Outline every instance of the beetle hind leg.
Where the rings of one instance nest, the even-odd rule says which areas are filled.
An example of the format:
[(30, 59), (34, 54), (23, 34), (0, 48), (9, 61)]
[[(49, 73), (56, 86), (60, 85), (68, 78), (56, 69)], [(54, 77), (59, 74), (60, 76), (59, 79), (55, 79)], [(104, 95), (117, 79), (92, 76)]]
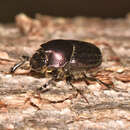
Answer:
[(85, 72), (84, 75), (84, 77), (89, 80), (91, 81), (95, 81), (99, 83), (101, 85), (103, 85), (109, 89), (112, 89), (118, 92), (119, 90), (113, 87), (110, 86), (112, 85), (107, 84), (100, 80), (94, 77), (90, 77), (86, 76)]

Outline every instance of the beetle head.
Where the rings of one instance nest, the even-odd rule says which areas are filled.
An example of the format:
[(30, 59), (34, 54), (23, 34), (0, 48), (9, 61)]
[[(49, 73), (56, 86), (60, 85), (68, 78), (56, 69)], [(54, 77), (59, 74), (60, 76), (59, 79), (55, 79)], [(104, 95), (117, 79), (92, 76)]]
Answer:
[(37, 72), (41, 72), (43, 68), (45, 68), (47, 65), (47, 57), (45, 51), (42, 49), (37, 50), (36, 52), (32, 57), (30, 61), (30, 65), (32, 69), (33, 70)]

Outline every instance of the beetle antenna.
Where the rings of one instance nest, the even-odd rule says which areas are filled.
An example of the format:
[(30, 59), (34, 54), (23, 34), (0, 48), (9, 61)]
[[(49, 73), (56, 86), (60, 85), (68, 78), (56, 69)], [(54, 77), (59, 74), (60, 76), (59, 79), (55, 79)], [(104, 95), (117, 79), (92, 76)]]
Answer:
[(14, 73), (16, 70), (17, 69), (21, 66), (27, 61), (29, 61), (29, 57), (27, 56), (22, 56), (22, 59), (19, 63), (15, 64), (12, 68), (11, 66), (10, 73)]

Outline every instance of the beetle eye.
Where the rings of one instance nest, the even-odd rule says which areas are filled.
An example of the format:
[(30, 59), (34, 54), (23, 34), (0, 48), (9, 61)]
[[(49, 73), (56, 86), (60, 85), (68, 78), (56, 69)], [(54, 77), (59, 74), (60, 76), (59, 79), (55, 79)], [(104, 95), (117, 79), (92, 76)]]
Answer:
[(46, 59), (41, 60), (43, 61), (44, 65), (47, 65), (47, 61), (49, 60)]

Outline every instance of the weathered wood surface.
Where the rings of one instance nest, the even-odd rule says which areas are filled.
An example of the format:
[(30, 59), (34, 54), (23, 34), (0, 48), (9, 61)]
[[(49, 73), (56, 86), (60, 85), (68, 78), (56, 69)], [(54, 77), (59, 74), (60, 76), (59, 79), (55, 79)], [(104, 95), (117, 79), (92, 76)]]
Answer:
[[(116, 130), (114, 129), (123, 130), (130, 129), (130, 15), (123, 19), (106, 19), (106, 20), (95, 18), (88, 18), (80, 17), (69, 19), (37, 15), (35, 19), (32, 19), (22, 14), (16, 17), (16, 24), (5, 25), (4, 23), (0, 25), (0, 130), (10, 129), (30, 129), (41, 130), (39, 129), (50, 130), (58, 129), (65, 130), (83, 130), (87, 129), (102, 130)], [(106, 83), (111, 84), (112, 89), (105, 89), (105, 87), (91, 81), (88, 86), (83, 82), (75, 83), (74, 85), (83, 91), (85, 96), (89, 100), (89, 105), (79, 94), (63, 81), (57, 82), (55, 86), (50, 84), (50, 91), (43, 93), (38, 93), (37, 89), (45, 83), (46, 83), (48, 79), (42, 78), (38, 78), (28, 75), (21, 75), (28, 70), (19, 69), (16, 73), (17, 75), (8, 74), (10, 67), (20, 60), (21, 55), (26, 55), (31, 56), (39, 47), (43, 42), (57, 38), (82, 40), (91, 42), (98, 46), (102, 50), (103, 56), (103, 62), (99, 72), (95, 76)]]

